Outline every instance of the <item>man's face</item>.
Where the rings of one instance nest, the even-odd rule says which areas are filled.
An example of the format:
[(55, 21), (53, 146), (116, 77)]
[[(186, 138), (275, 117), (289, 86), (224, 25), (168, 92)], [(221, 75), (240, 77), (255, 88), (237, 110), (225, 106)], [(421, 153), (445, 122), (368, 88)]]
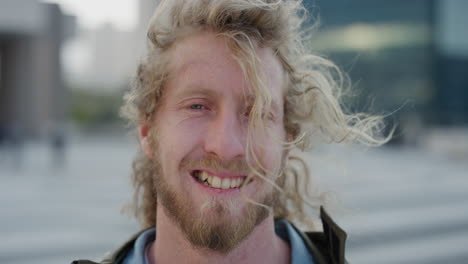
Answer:
[[(253, 89), (245, 79), (241, 68), (233, 57), (225, 39), (208, 32), (202, 32), (181, 40), (171, 51), (170, 77), (165, 85), (162, 100), (154, 119), (154, 157), (158, 164), (159, 171), (155, 177), (158, 204), (179, 227), (195, 246), (212, 249), (225, 253), (231, 250), (251, 232), (255, 226), (263, 221), (270, 213), (265, 208), (248, 202), (247, 198), (262, 204), (273, 205), (275, 197), (274, 187), (257, 176), (248, 182), (243, 183), (249, 173), (246, 159), (247, 151), (246, 145), (249, 110), (252, 106)], [(264, 79), (272, 97), (271, 117), (266, 123), (266, 131), (259, 130), (251, 131), (255, 154), (259, 159), (261, 165), (268, 173), (264, 176), (274, 181), (280, 169), (283, 159), (281, 141), (285, 141), (285, 133), (283, 121), (283, 112), (282, 67), (270, 48), (256, 49), (261, 61), (260, 73), (264, 75)], [(249, 164), (256, 165), (254, 161)]]

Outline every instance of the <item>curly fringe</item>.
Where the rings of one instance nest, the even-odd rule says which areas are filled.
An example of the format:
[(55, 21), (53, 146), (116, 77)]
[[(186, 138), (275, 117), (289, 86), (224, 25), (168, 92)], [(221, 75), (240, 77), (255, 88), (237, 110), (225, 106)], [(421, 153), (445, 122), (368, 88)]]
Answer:
[[(388, 142), (392, 133), (385, 137), (382, 133), (384, 129), (383, 117), (361, 113), (347, 113), (342, 102), (342, 96), (346, 88), (347, 78), (334, 63), (324, 58), (311, 54), (304, 46), (308, 31), (302, 28), (308, 13), (300, 0), (162, 0), (155, 12), (148, 29), (148, 54), (140, 63), (132, 89), (124, 97), (125, 102), (120, 113), (135, 126), (149, 122), (154, 115), (161, 100), (165, 81), (168, 75), (169, 51), (180, 39), (200, 31), (211, 31), (227, 39), (234, 57), (238, 62), (247, 78), (255, 89), (255, 99), (249, 127), (264, 127), (264, 114), (270, 107), (271, 97), (257, 66), (259, 62), (255, 47), (269, 47), (274, 51), (282, 65), (286, 75), (284, 110), (285, 131), (294, 139), (289, 142), (280, 142), (289, 150), (309, 151), (313, 146), (313, 138), (317, 136), (327, 143), (360, 143), (370, 146), (378, 146)], [(287, 162), (279, 180), (275, 184), (259, 172), (253, 174), (268, 181), (281, 191), (281, 198), (278, 204), (273, 208), (274, 216), (299, 221), (306, 225), (312, 226), (310, 216), (306, 212), (306, 206), (317, 210), (325, 201), (323, 194), (313, 194), (310, 188), (310, 176), (308, 166), (301, 157), (291, 156)], [(156, 220), (157, 195), (153, 187), (153, 179), (156, 169), (151, 160), (140, 154), (134, 161), (132, 179), (135, 190), (132, 208), (135, 215), (145, 227), (154, 225)], [(257, 165), (260, 161), (254, 154), (252, 140), (247, 138), (247, 160)]]

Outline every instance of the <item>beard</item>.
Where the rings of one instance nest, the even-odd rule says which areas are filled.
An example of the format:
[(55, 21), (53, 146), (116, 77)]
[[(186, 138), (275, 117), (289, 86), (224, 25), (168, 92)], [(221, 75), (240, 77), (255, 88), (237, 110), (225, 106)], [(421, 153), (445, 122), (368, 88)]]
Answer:
[[(245, 239), (251, 234), (255, 227), (261, 223), (269, 216), (278, 198), (278, 191), (274, 188), (254, 200), (263, 206), (249, 202), (245, 199), (245, 206), (238, 215), (234, 215), (232, 209), (236, 206), (240, 206), (231, 201), (213, 199), (205, 203), (198, 213), (192, 204), (187, 192), (178, 191), (166, 181), (160, 161), (156, 158), (154, 166), (155, 170), (154, 176), (154, 190), (157, 195), (157, 202), (162, 208), (168, 216), (179, 228), (187, 239), (195, 248), (212, 250), (224, 255), (230, 252), (234, 249)], [(211, 157), (206, 157), (205, 159), (194, 161), (182, 161), (180, 167), (189, 167), (195, 163), (208, 165), (212, 168), (241, 168), (245, 172), (246, 163), (237, 161), (230, 164), (223, 164), (215, 158)], [(211, 215), (203, 214), (208, 208)], [(153, 144), (155, 148), (157, 144)]]

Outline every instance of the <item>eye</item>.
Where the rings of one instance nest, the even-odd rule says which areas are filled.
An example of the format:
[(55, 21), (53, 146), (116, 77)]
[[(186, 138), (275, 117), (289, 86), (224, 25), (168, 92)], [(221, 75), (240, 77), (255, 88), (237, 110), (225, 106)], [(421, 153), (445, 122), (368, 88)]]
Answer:
[[(276, 120), (276, 116), (275, 115), (272, 111), (268, 112), (263, 112), (261, 116), (262, 119), (265, 120), (275, 121)], [(254, 106), (251, 106), (247, 107), (244, 113), (245, 118), (246, 117), (250, 117), (253, 107)]]
[(207, 108), (203, 105), (201, 104), (200, 104), (193, 104), (189, 106), (190, 109), (197, 110), (202, 110)]

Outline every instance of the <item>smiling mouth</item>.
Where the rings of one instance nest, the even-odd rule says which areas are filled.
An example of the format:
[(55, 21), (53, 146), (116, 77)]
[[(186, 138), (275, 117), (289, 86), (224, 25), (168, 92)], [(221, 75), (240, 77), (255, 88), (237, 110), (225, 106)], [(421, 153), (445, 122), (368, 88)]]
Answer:
[(198, 182), (202, 184), (213, 188), (224, 189), (233, 189), (240, 188), (244, 183), (247, 178), (247, 177), (221, 178), (210, 174), (205, 171), (200, 170), (196, 170), (191, 173), (191, 174), (194, 179)]

